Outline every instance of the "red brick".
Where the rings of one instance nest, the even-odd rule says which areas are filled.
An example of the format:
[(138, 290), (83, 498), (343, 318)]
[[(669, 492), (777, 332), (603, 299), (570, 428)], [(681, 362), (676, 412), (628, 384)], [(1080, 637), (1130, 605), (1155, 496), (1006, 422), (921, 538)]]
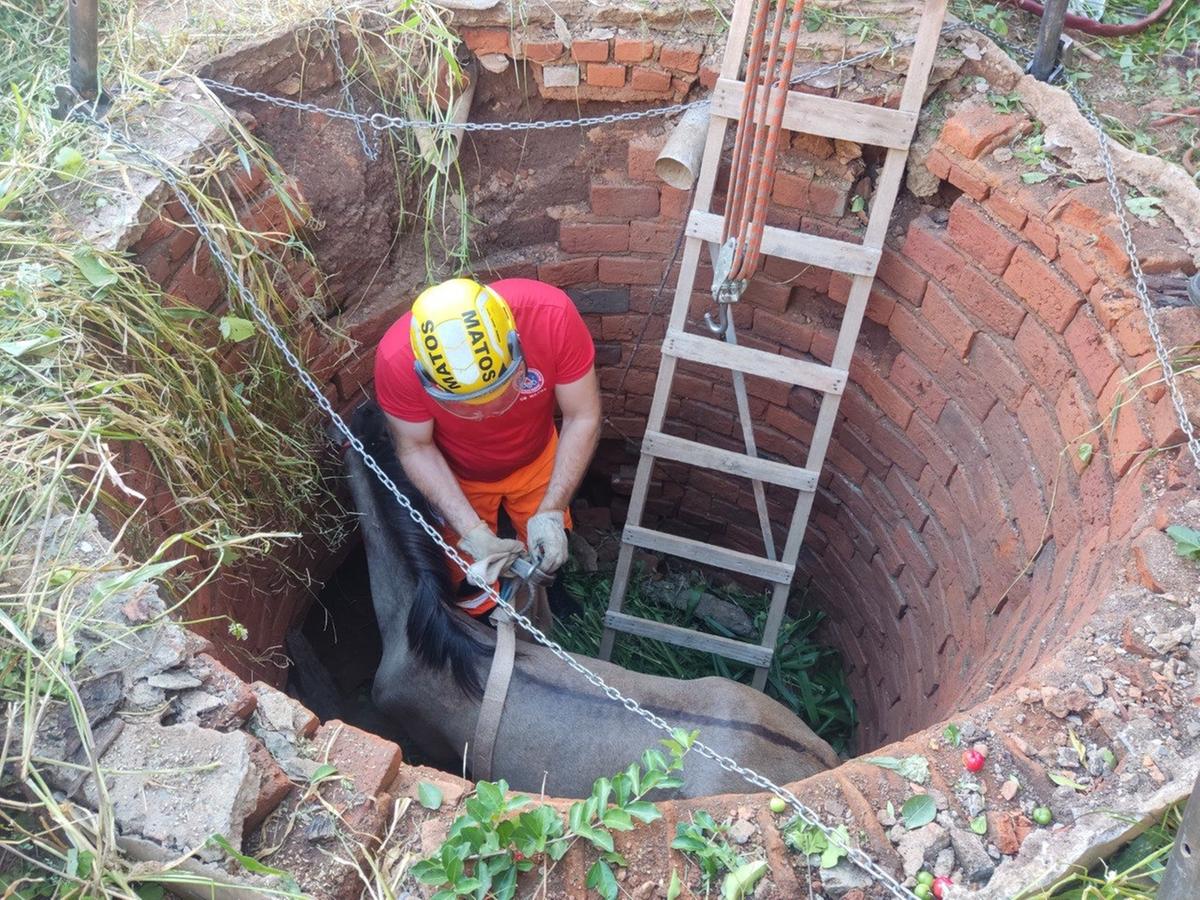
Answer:
[(1105, 184), (1097, 182), (1066, 191), (1048, 212), (1047, 221), (1060, 221), (1064, 224), (1078, 230), (1085, 241), (1091, 240), (1114, 219), (1112, 203)]
[(707, 90), (712, 90), (715, 86), (720, 76), (720, 69), (711, 65), (704, 65), (700, 68), (699, 75), (701, 86)]
[(165, 292), (181, 300), (186, 304), (201, 309), (208, 309), (217, 301), (225, 296), (223, 283), (212, 264), (210, 251), (204, 246), (199, 246), (191, 259), (179, 269), (166, 287)]
[(461, 34), (463, 40), (469, 49), (479, 54), (498, 53), (508, 55), (512, 54), (510, 38), (510, 32), (508, 28), (463, 28)]
[(629, 249), (630, 229), (628, 224), (577, 223), (564, 222), (560, 223), (559, 244), (564, 251), (574, 253), (627, 251)]
[(970, 258), (994, 274), (1001, 275), (1007, 267), (1017, 246), (1017, 242), (1013, 235), (993, 222), (978, 205), (963, 197), (954, 203), (950, 210), (948, 234), (953, 241), (968, 254)]
[(558, 59), (563, 53), (565, 48), (561, 42), (555, 40), (551, 41), (524, 41), (520, 50), (523, 58), (539, 63), (549, 63)]
[(807, 175), (786, 171), (778, 171), (775, 176), (772, 192), (772, 200), (782, 206), (798, 209), (809, 209), (809, 190), (811, 178)]
[(657, 285), (662, 279), (663, 264), (662, 260), (655, 260), (632, 257), (600, 257), (598, 268), (598, 281), (608, 284), (640, 284)]
[(921, 310), (923, 316), (938, 334), (940, 334), (961, 357), (966, 357), (977, 329), (967, 316), (963, 314), (950, 298), (948, 294), (932, 282), (927, 288)]
[(986, 376), (977, 374), (953, 353), (946, 353), (943, 357), (941, 365), (935, 370), (940, 382), (950, 396), (955, 398), (978, 419), (982, 420), (997, 401), (996, 392)]
[(670, 254), (674, 247), (680, 231), (679, 225), (675, 223), (649, 222), (642, 220), (635, 220), (630, 223), (630, 250), (636, 252), (651, 253), (661, 255), (665, 257)]
[(615, 40), (613, 50), (613, 58), (620, 62), (640, 62), (649, 58), (654, 54), (654, 40), (649, 40), (618, 36)]
[(609, 42), (605, 40), (582, 39), (573, 41), (571, 45), (571, 57), (577, 62), (602, 63), (607, 61), (609, 52)]
[(671, 187), (665, 184), (660, 187), (660, 217), (674, 221), (682, 221), (687, 215), (690, 208), (690, 192)]
[(946, 156), (937, 150), (931, 150), (924, 161), (927, 168), (934, 176), (943, 181), (948, 180), (950, 168), (950, 163)]
[(318, 758), (327, 760), (337, 768), (340, 775), (353, 781), (355, 792), (374, 797), (395, 779), (401, 763), (401, 751), (396, 744), (337, 720), (330, 720), (323, 724), (312, 738)]
[(915, 313), (906, 306), (900, 304), (894, 308), (888, 327), (893, 337), (902, 348), (919, 360), (932, 371), (937, 371), (943, 357), (946, 353), (946, 347)]
[(990, 412), (982, 424), (990, 459), (1007, 485), (1012, 486), (1023, 476), (1028, 475), (1032, 465), (1032, 458), (1023, 438), (1020, 426), (1015, 415), (1007, 411), (1001, 404), (997, 404)]
[(644, 66), (635, 66), (631, 68), (630, 84), (633, 89), (661, 93), (670, 91), (672, 78), (669, 73), (658, 69)]
[(1165, 395), (1153, 405), (1150, 418), (1151, 434), (1152, 445), (1160, 448), (1174, 446), (1184, 443), (1185, 437), (1179, 419), (1177, 411), (1170, 397)]
[(1011, 410), (1016, 409), (1028, 386), (1028, 378), (1012, 359), (1014, 354), (1011, 342), (1003, 343), (990, 335), (980, 333), (974, 341), (968, 363), (978, 376), (994, 388), (999, 398)]
[(1004, 274), (1003, 280), (1023, 299), (1027, 302), (1039, 317), (1058, 333), (1062, 333), (1075, 315), (1076, 311), (1083, 302), (1082, 297), (1055, 271), (1022, 246), (1014, 255), (1012, 262)]
[(1055, 259), (1058, 253), (1058, 240), (1055, 232), (1042, 221), (1038, 219), (1029, 219), (1022, 232), (1023, 236), (1036, 246), (1049, 261)]
[(626, 67), (622, 64), (588, 63), (586, 71), (586, 81), (588, 85), (594, 85), (600, 87), (624, 87), (626, 77)]
[(1118, 366), (1118, 362), (1107, 335), (1101, 330), (1088, 309), (1081, 308), (1063, 334), (1069, 351), (1076, 362), (1078, 369), (1094, 395), (1099, 395)]
[(869, 444), (889, 461), (895, 464), (907, 475), (914, 480), (918, 480), (926, 464), (923, 456), (915, 447), (901, 428), (884, 419), (879, 421), (869, 437)]
[(1015, 231), (1020, 231), (1027, 219), (1027, 215), (1023, 210), (1003, 195), (993, 192), (987, 199), (984, 204), (987, 209), (995, 218)]
[(1033, 317), (1026, 317), (1014, 341), (1018, 355), (1035, 382), (1047, 396), (1057, 396), (1065, 382), (1074, 373), (1074, 366), (1053, 335)]
[(1028, 120), (1023, 116), (999, 113), (988, 105), (979, 104), (960, 107), (946, 122), (938, 139), (938, 143), (946, 145), (972, 160), (1003, 143), (1009, 134), (1028, 125)]
[(1067, 458), (1072, 464), (1077, 472), (1082, 471), (1085, 465), (1084, 461), (1079, 459), (1078, 450), (1083, 443), (1091, 444), (1094, 453), (1099, 447), (1101, 439), (1100, 431), (1096, 427), (1094, 404), (1085, 396), (1083, 389), (1074, 379), (1065, 385), (1058, 398), (1055, 411), (1060, 434), (1065, 439)]
[(976, 200), (982, 201), (988, 196), (989, 186), (983, 181), (970, 174), (957, 165), (951, 164), (948, 177), (949, 182)]
[(912, 415), (905, 429), (910, 439), (924, 458), (929, 467), (936, 473), (942, 484), (949, 480), (956, 466), (955, 451), (922, 415)]
[(932, 420), (937, 419), (948, 398), (931, 373), (905, 353), (901, 353), (894, 362), (888, 380), (894, 384), (912, 400), (916, 407)]
[(1064, 245), (1060, 247), (1059, 266), (1082, 292), (1088, 292), (1096, 283), (1098, 279), (1093, 267), (1084, 261), (1076, 251), (1068, 246)]
[(851, 378), (859, 384), (870, 399), (887, 418), (904, 428), (911, 419), (914, 407), (890, 382), (865, 363), (859, 364), (860, 356), (856, 356), (851, 363)]
[(1098, 405), (1110, 443), (1110, 465), (1114, 476), (1120, 478), (1125, 474), (1141, 452), (1149, 448), (1150, 441), (1139, 419), (1138, 408), (1141, 404), (1134, 398), (1136, 384), (1129, 382), (1121, 369), (1113, 373), (1100, 397)]
[(837, 218), (846, 214), (849, 189), (847, 184), (826, 179), (813, 179), (809, 186), (808, 193), (808, 207), (810, 211), (818, 215), (827, 216)]
[(659, 181), (654, 168), (655, 161), (663, 146), (667, 137), (665, 133), (641, 136), (630, 140), (627, 155), (627, 170), (632, 179), (642, 181)]
[(1056, 418), (1040, 392), (1032, 390), (1026, 394), (1017, 412), (1018, 419), (1021, 425), (1021, 429), (1028, 441), (1029, 449), (1041, 471), (1044, 481), (1051, 483), (1058, 475), (1059, 459), (1064, 443), (1063, 439), (1056, 426)]
[(592, 182), (590, 192), (590, 201), (593, 213), (600, 217), (629, 219), (638, 218), (649, 218), (659, 215), (659, 193), (657, 188), (651, 185), (631, 183), (620, 184)]
[(1144, 313), (1139, 308), (1121, 318), (1111, 330), (1111, 334), (1128, 356), (1136, 358), (1151, 352), (1153, 347)]
[(903, 297), (916, 305), (920, 305), (928, 282), (927, 278), (906, 259), (894, 250), (884, 247), (876, 273), (877, 277)]
[(562, 260), (538, 264), (537, 274), (538, 280), (559, 286), (593, 282), (597, 279), (597, 257), (587, 257), (583, 258)]
[(704, 49), (703, 45), (697, 44), (684, 44), (682, 45), (664, 45), (660, 50), (658, 59), (659, 63), (665, 67), (688, 72), (698, 72)]

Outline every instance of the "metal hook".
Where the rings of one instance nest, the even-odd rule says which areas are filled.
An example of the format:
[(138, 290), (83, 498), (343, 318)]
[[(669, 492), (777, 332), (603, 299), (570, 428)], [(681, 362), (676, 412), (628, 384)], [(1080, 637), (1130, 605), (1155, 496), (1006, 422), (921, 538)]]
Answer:
[(729, 317), (727, 303), (719, 302), (715, 321), (711, 312), (706, 312), (704, 316), (704, 320), (708, 328), (715, 334), (724, 336), (728, 329)]

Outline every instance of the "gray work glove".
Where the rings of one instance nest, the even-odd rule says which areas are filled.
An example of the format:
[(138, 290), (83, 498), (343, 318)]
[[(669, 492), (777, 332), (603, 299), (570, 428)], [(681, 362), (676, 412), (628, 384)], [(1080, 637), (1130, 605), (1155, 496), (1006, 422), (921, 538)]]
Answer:
[(480, 578), (484, 584), (492, 585), (525, 550), (524, 544), (517, 540), (498, 538), (486, 523), (482, 521), (461, 538), (457, 548), (473, 560), (468, 569), (468, 577), (474, 582)]
[(564, 524), (564, 513), (560, 511), (548, 511), (535, 514), (528, 520), (527, 527), (528, 544), (531, 555), (538, 568), (547, 575), (552, 574), (565, 563), (568, 557), (568, 542)]

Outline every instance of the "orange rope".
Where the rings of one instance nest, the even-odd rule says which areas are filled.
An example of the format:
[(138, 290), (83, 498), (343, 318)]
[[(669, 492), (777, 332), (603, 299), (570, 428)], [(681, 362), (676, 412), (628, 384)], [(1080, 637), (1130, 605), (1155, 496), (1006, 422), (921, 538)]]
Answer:
[[(745, 81), (745, 89), (731, 166), (730, 195), (726, 208), (722, 243), (736, 235), (734, 258), (729, 276), (730, 280), (745, 280), (751, 277), (761, 264), (761, 244), (774, 176), (774, 167), (780, 138), (783, 132), (782, 121), (793, 68), (805, 0), (794, 0), (783, 59), (778, 59), (785, 12), (782, 0), (778, 3), (772, 25), (765, 72), (762, 67), (762, 46), (765, 38), (768, 0), (761, 0), (756, 17)], [(749, 142), (750, 112), (755, 106), (753, 144)], [(778, 78), (768, 85), (778, 67)]]

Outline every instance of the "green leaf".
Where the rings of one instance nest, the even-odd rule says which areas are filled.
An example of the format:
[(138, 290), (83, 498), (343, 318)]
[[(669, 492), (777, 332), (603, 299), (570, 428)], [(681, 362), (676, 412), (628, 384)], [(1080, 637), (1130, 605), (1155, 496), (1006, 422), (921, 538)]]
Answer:
[(72, 257), (75, 264), (87, 281), (95, 287), (102, 289), (110, 286), (118, 281), (119, 277), (106, 263), (90, 250), (81, 248), (74, 253)]
[(443, 795), (441, 790), (435, 785), (427, 781), (421, 781), (418, 785), (418, 800), (421, 806), (427, 809), (434, 810), (440, 809), (443, 801)]
[(631, 816), (627, 811), (615, 807), (611, 807), (605, 811), (601, 819), (603, 825), (613, 830), (620, 831), (628, 831), (634, 828)]
[(1070, 742), (1078, 757), (1081, 764), (1086, 764), (1087, 760), (1086, 752), (1086, 748), (1074, 732), (1073, 727), (1069, 727), (1068, 733)]
[(226, 838), (218, 834), (212, 834), (207, 841), (218, 846), (239, 863), (243, 868), (252, 873), (257, 874), (282, 877), (289, 885), (294, 885), (295, 881), (290, 874), (282, 870), (273, 868), (262, 863), (252, 857), (243, 854), (234, 849)]
[(417, 880), (425, 884), (438, 885), (446, 883), (447, 879), (445, 871), (440, 861), (433, 859), (424, 859), (419, 861), (412, 866), (411, 873)]
[(648, 801), (642, 800), (629, 802), (624, 808), (627, 813), (633, 817), (644, 823), (649, 823), (661, 818), (662, 814), (654, 804)]
[(1200, 531), (1181, 525), (1173, 525), (1166, 528), (1166, 533), (1175, 543), (1175, 550), (1176, 554), (1190, 560), (1200, 562)]
[(866, 202), (864, 197), (860, 195), (855, 195), (851, 202), (850, 208), (851, 212), (862, 212), (866, 206)]
[(666, 900), (677, 900), (682, 891), (682, 884), (678, 872), (673, 868), (667, 891)]
[(53, 166), (64, 180), (74, 177), (82, 168), (84, 164), (84, 158), (80, 151), (74, 147), (64, 146), (58, 150), (53, 159)]
[(249, 338), (255, 333), (256, 327), (253, 321), (234, 316), (222, 316), (219, 321), (219, 330), (222, 337), (233, 343), (238, 343)]
[(1024, 172), (1021, 177), (1022, 181), (1027, 184), (1035, 184), (1042, 183), (1048, 180), (1050, 176), (1048, 173), (1040, 171)]
[(1087, 788), (1066, 775), (1061, 773), (1049, 772), (1048, 776), (1051, 781), (1057, 785), (1062, 786), (1069, 787), (1075, 790), (1083, 792), (1087, 790)]
[(981, 836), (986, 834), (988, 826), (987, 819), (985, 814), (981, 814), (970, 821), (970, 829), (976, 834)]
[(134, 891), (141, 900), (160, 900), (164, 897), (165, 891), (164, 887), (160, 884), (154, 883), (140, 883), (134, 885)]
[(943, 731), (943, 738), (951, 745), (956, 747), (960, 746), (960, 729), (955, 723), (949, 723)]
[(325, 763), (316, 768), (311, 775), (309, 779), (310, 783), (315, 784), (327, 779), (337, 774), (337, 769), (333, 764)]
[(1093, 444), (1086, 442), (1079, 444), (1077, 451), (1077, 457), (1085, 467), (1091, 461), (1094, 451)]
[(846, 826), (840, 825), (833, 829), (833, 834), (838, 840), (827, 840), (827, 846), (821, 854), (820, 868), (827, 869), (835, 867), (842, 858), (848, 855), (848, 847), (851, 840)]
[(164, 562), (144, 564), (136, 569), (97, 582), (90, 593), (93, 600), (100, 600), (107, 596), (124, 591), (164, 574), (171, 569), (179, 565), (182, 560), (169, 560)]
[(1115, 755), (1111, 749), (1105, 747), (1100, 750), (1100, 755), (1109, 769), (1114, 769), (1118, 763)]
[(724, 900), (741, 900), (753, 889), (755, 884), (765, 875), (769, 867), (765, 860), (757, 860), (742, 865), (733, 871), (727, 874), (723, 884), (722, 893)]
[(610, 866), (604, 860), (596, 860), (587, 873), (586, 886), (596, 891), (605, 900), (615, 900), (618, 895), (618, 884)]
[(1125, 199), (1125, 207), (1136, 216), (1144, 220), (1151, 220), (1159, 214), (1162, 201), (1160, 197), (1146, 196), (1136, 197), (1130, 196)]
[(614, 842), (611, 834), (602, 829), (594, 828), (586, 825), (576, 832), (580, 836), (585, 838), (595, 846), (605, 851), (610, 852), (614, 851)]
[(867, 761), (877, 766), (896, 772), (908, 781), (920, 784), (926, 783), (929, 778), (929, 769), (927, 760), (918, 754), (900, 759), (892, 757), (870, 757)]
[(905, 826), (908, 830), (915, 830), (933, 821), (936, 816), (936, 805), (932, 797), (927, 794), (916, 794), (908, 799), (904, 804), (901, 811)]

